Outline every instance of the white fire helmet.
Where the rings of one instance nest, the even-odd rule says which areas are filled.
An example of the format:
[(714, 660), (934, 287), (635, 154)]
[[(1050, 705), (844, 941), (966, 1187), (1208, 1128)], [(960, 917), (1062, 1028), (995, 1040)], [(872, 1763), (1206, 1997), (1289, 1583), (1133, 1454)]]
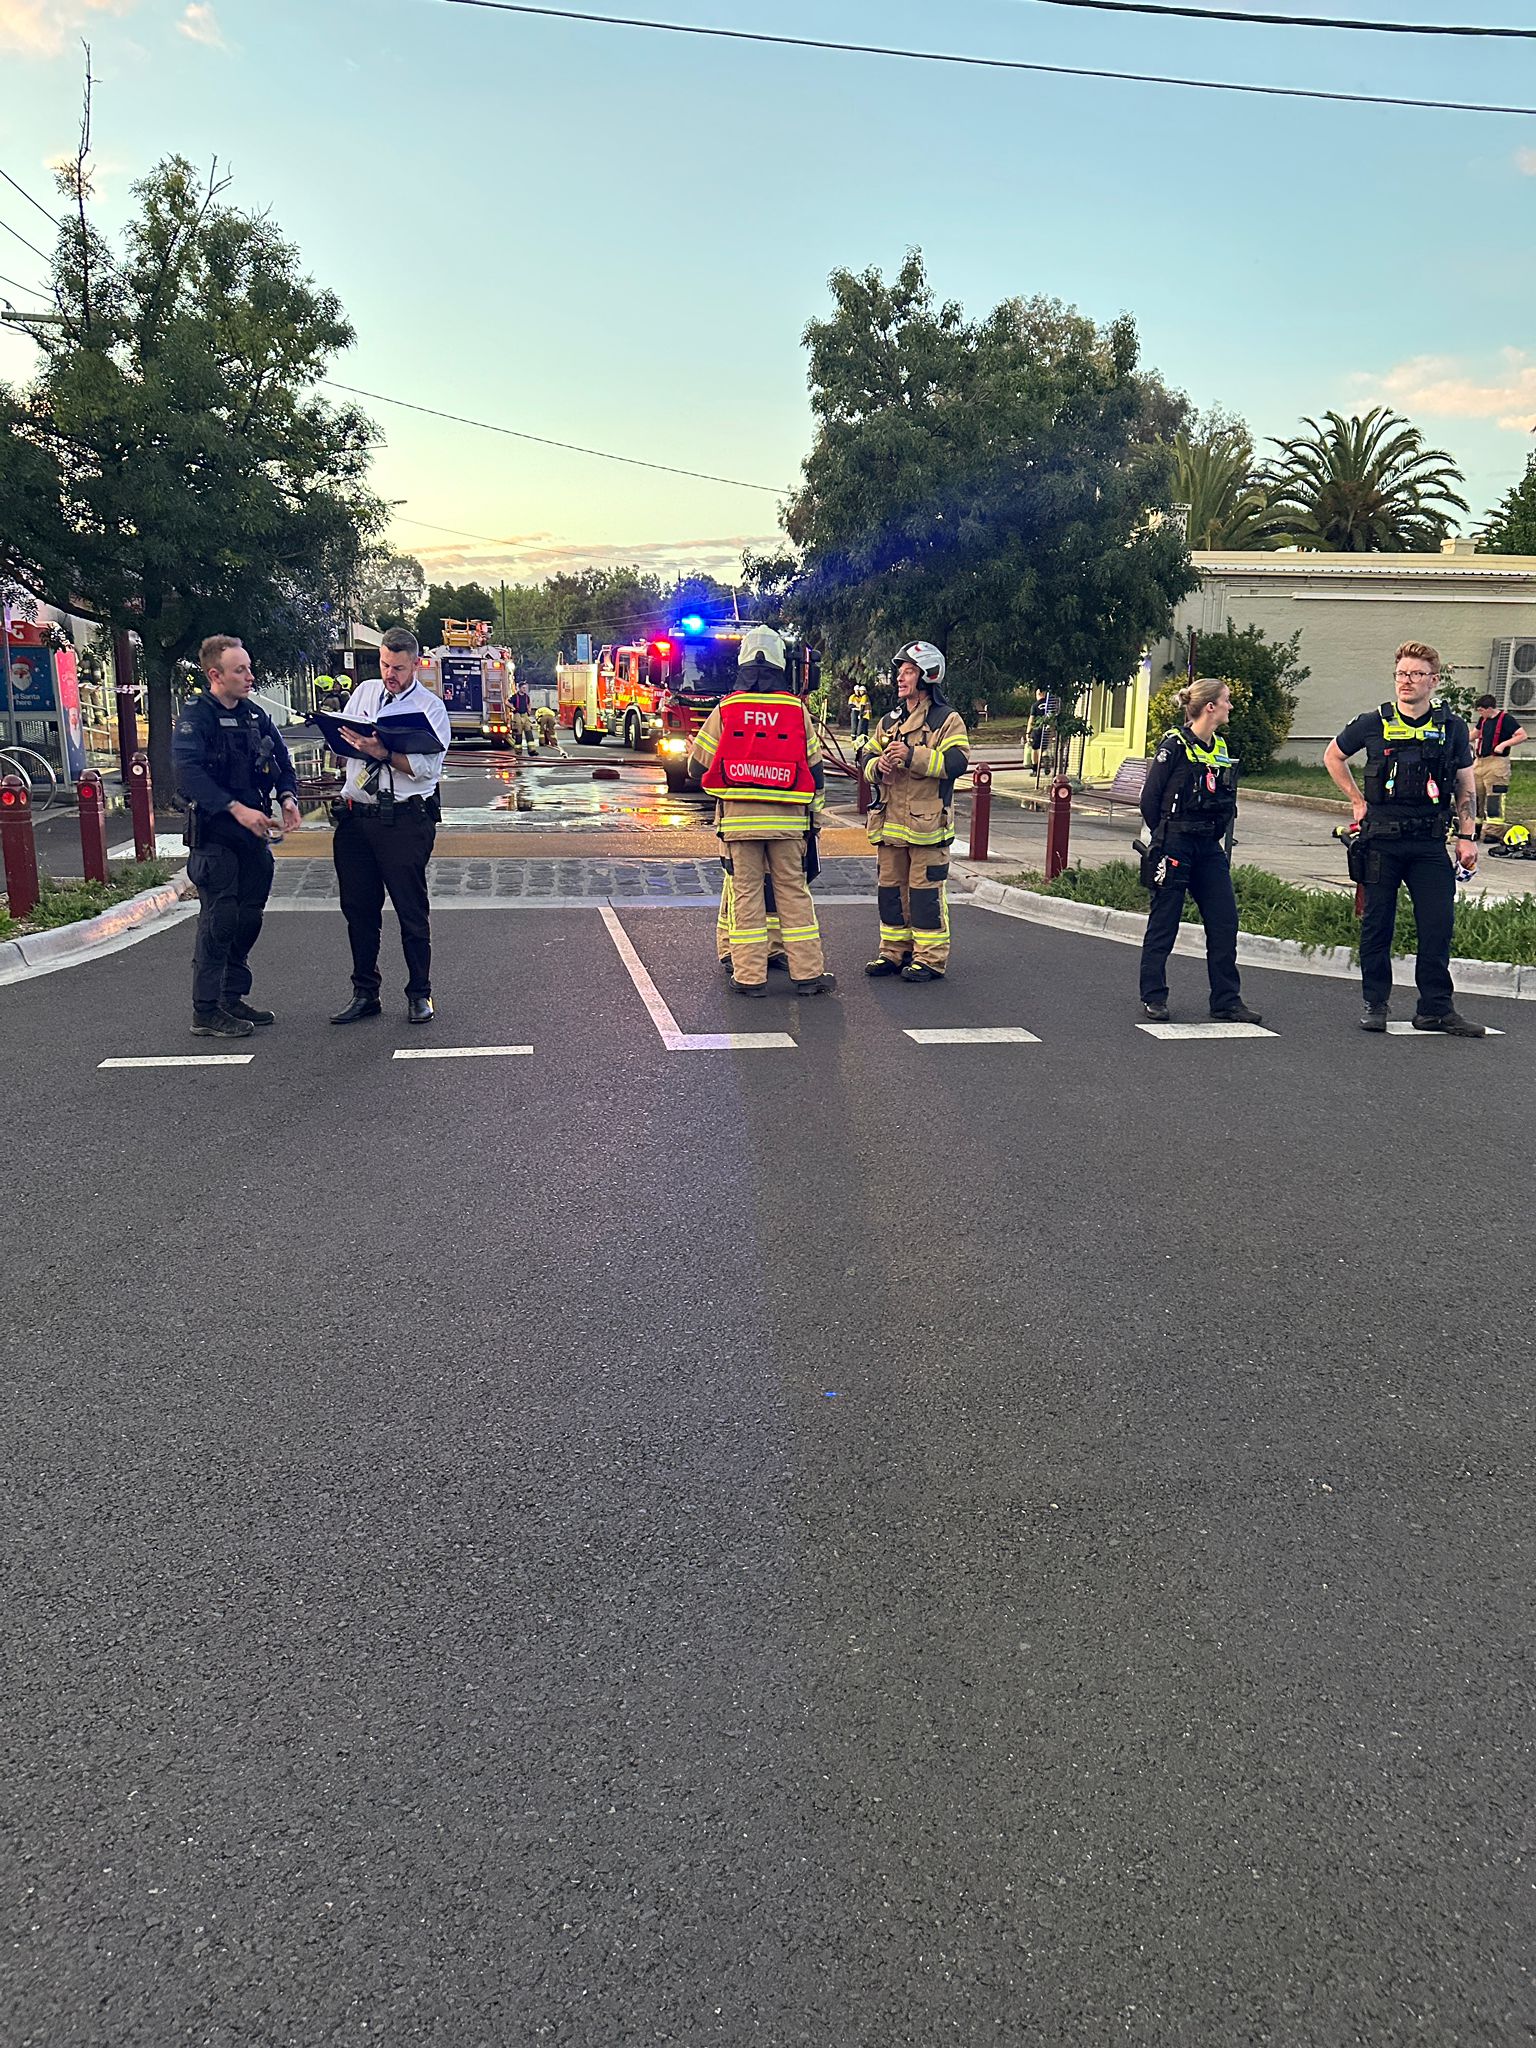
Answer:
[(910, 662), (917, 667), (925, 684), (930, 690), (942, 684), (946, 670), (945, 656), (934, 644), (921, 640), (915, 640), (900, 647), (891, 662), (891, 674), (893, 681), (903, 663)]
[(761, 665), (784, 671), (787, 665), (785, 643), (778, 633), (763, 625), (753, 625), (743, 633), (738, 654), (738, 667)]

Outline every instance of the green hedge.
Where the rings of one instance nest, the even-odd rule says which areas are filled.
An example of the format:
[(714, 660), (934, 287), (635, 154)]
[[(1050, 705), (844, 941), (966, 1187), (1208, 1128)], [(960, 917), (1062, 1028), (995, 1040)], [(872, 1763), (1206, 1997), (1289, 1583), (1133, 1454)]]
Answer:
[[(1237, 866), (1232, 873), (1241, 929), (1252, 934), (1293, 940), (1307, 947), (1343, 946), (1357, 952), (1359, 928), (1350, 894), (1291, 885), (1253, 866)], [(1458, 901), (1452, 948), (1455, 957), (1536, 966), (1536, 896)], [(1048, 896), (1145, 914), (1150, 902), (1136, 866), (1121, 860), (1094, 868), (1070, 868), (1050, 883), (1036, 870), (1007, 877), (1010, 884)], [(1418, 941), (1412, 908), (1405, 891), (1400, 897), (1394, 951), (1412, 955)], [(1183, 922), (1199, 922), (1193, 903), (1186, 897)]]
[(173, 870), (168, 862), (156, 859), (121, 863), (110, 869), (111, 880), (104, 884), (72, 879), (62, 882), (43, 876), (40, 901), (25, 920), (12, 919), (7, 909), (0, 909), (0, 940), (54, 928), (95, 917), (121, 902), (168, 881)]

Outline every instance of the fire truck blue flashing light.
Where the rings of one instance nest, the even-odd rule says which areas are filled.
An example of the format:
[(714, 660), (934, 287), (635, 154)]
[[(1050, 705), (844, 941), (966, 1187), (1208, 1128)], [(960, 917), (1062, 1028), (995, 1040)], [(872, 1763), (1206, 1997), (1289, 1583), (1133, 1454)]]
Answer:
[(692, 614), (681, 618), (678, 622), (678, 629), (681, 633), (691, 636), (702, 634), (705, 630), (705, 621), (700, 615)]

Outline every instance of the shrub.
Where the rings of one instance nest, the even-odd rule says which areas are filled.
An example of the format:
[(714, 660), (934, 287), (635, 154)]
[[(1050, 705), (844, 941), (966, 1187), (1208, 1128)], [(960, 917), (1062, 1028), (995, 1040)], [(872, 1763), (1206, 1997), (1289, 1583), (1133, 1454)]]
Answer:
[[(1234, 708), (1225, 730), (1227, 746), (1246, 774), (1258, 774), (1269, 766), (1291, 731), (1300, 685), (1311, 671), (1299, 665), (1300, 632), (1272, 646), (1257, 625), (1237, 630), (1229, 618), (1225, 633), (1201, 635), (1197, 643), (1197, 668), (1200, 675), (1225, 679), (1231, 687)], [(1176, 696), (1185, 679), (1177, 676), (1166, 683), (1150, 701), (1148, 725), (1149, 746), (1155, 747), (1165, 731), (1181, 721)]]

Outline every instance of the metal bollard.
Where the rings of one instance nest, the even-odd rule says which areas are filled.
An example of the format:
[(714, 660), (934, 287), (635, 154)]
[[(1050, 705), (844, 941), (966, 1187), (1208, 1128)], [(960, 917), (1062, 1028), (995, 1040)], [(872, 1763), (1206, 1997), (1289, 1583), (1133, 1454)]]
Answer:
[(1047, 880), (1055, 879), (1068, 866), (1071, 813), (1071, 784), (1060, 778), (1051, 788), (1046, 841), (1045, 868)]
[(35, 909), (41, 893), (29, 789), (21, 776), (7, 775), (0, 783), (0, 852), (2, 856), (9, 913), (13, 918), (24, 919)]
[(979, 765), (972, 772), (973, 789), (969, 851), (969, 860), (983, 862), (989, 858), (988, 844), (989, 839), (992, 771), (989, 766)]
[(152, 783), (148, 753), (138, 749), (133, 755), (130, 765), (127, 790), (133, 829), (136, 859), (143, 861), (154, 859), (156, 852), (156, 837)]
[(80, 830), (84, 876), (86, 880), (106, 883), (109, 878), (105, 792), (101, 775), (96, 770), (86, 770), (80, 780), (78, 792)]

